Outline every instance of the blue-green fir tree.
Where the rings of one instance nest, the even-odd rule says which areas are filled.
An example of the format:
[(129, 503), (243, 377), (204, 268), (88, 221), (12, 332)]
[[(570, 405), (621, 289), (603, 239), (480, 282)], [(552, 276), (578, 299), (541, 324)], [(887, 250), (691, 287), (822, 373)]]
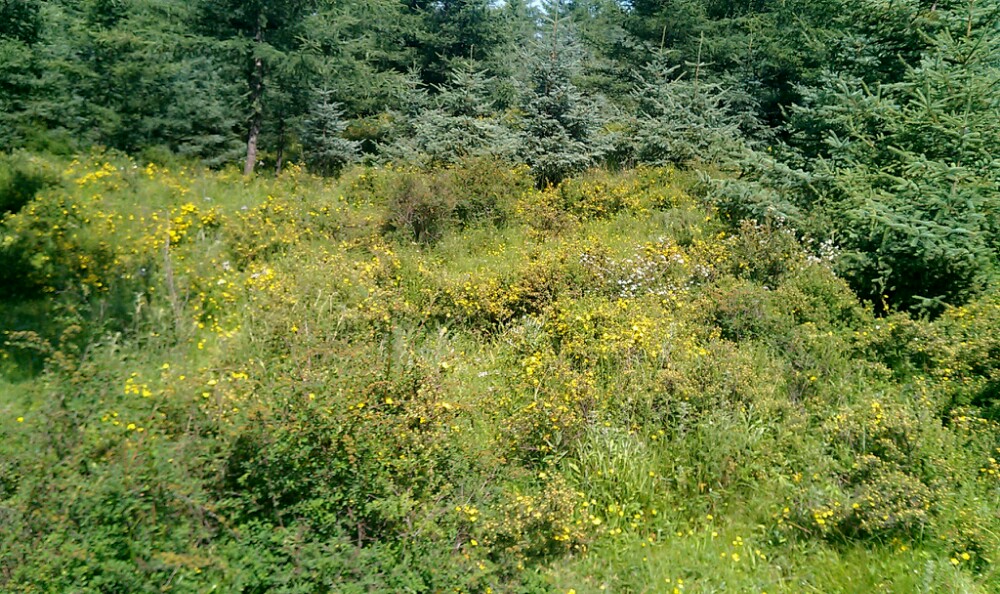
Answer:
[(612, 149), (609, 136), (603, 133), (608, 116), (599, 97), (585, 94), (574, 83), (574, 76), (580, 72), (585, 55), (584, 49), (575, 41), (571, 22), (561, 14), (561, 8), (557, 3), (544, 6), (546, 14), (543, 30), (526, 57), (529, 67), (522, 95), (523, 120), (521, 130), (524, 141), (524, 159), (532, 169), (539, 185), (556, 184), (569, 175), (593, 166)]

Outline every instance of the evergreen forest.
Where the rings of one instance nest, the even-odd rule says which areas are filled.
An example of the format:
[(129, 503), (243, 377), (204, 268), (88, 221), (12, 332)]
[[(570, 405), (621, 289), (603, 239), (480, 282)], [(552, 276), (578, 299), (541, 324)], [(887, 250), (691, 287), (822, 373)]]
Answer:
[(237, 593), (938, 593), (1000, 594), (1000, 0), (0, 0), (0, 593)]

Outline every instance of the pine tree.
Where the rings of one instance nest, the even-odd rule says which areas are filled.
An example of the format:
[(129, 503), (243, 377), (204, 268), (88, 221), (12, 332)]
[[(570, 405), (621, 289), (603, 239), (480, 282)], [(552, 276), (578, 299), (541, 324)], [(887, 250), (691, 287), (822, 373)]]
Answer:
[(20, 126), (26, 103), (37, 89), (36, 77), (37, 59), (32, 47), (39, 39), (42, 27), (39, 2), (32, 0), (0, 0), (0, 150), (13, 148), (23, 142)]
[(426, 0), (409, 0), (408, 4), (421, 18), (420, 28), (414, 32), (416, 53), (422, 81), (429, 85), (441, 85), (446, 83), (457, 61), (476, 61), (489, 59), (498, 48), (504, 45), (507, 37), (512, 32), (504, 27), (501, 10), (491, 0), (442, 0), (430, 2)]
[(350, 119), (383, 113), (392, 106), (401, 89), (406, 87), (407, 70), (417, 61), (417, 51), (409, 42), (419, 25), (419, 19), (409, 11), (405, 4), (392, 0), (358, 0), (351, 2), (321, 2), (314, 11), (305, 17), (301, 25), (303, 49), (315, 60), (315, 84), (309, 88), (327, 88), (335, 90), (333, 99), (341, 104)]
[[(308, 88), (311, 82), (307, 77), (275, 77), (274, 72), (288, 67), (288, 63), (297, 59), (295, 55), (307, 46), (303, 38), (305, 17), (318, 9), (319, 0), (200, 0), (200, 27), (206, 34), (219, 40), (218, 50), (233, 57), (243, 69), (246, 79), (246, 115), (247, 119), (245, 175), (253, 174), (258, 158), (259, 145), (266, 117), (270, 114), (274, 120), (274, 106), (268, 104), (272, 97), (279, 98), (281, 91), (288, 91), (288, 84)], [(279, 110), (278, 124), (292, 120), (291, 114)], [(284, 105), (299, 105), (287, 101)], [(276, 92), (270, 93), (272, 84)]]
[(332, 100), (333, 94), (330, 90), (318, 91), (318, 100), (314, 102), (311, 111), (304, 121), (301, 136), (306, 163), (311, 170), (322, 175), (335, 175), (346, 165), (357, 160), (361, 143), (343, 138), (343, 133), (347, 126), (341, 106)]
[(743, 146), (738, 119), (730, 108), (727, 93), (720, 85), (700, 80), (702, 64), (697, 65), (689, 76), (679, 73), (680, 66), (670, 64), (667, 51), (659, 51), (638, 76), (632, 94), (638, 112), (632, 136), (636, 159), (640, 162), (657, 164), (670, 163), (681, 164), (696, 161), (717, 163), (731, 161), (741, 152)]
[(393, 144), (384, 148), (384, 154), (392, 160), (403, 161), (424, 166), (450, 164), (470, 158), (487, 157), (504, 160), (514, 160), (521, 146), (519, 137), (502, 122), (502, 114), (497, 112), (489, 93), (494, 85), (494, 79), (461, 63), (451, 75), (449, 84), (438, 87), (438, 93), (429, 99), (432, 107), (415, 113), (408, 122), (409, 134), (399, 136)]
[(608, 106), (602, 106), (598, 97), (584, 95), (573, 82), (573, 76), (580, 71), (584, 54), (582, 48), (574, 41), (570, 22), (563, 20), (558, 3), (546, 7), (547, 14), (545, 35), (538, 40), (527, 57), (530, 68), (522, 97), (524, 152), (526, 163), (532, 167), (539, 186), (558, 183), (567, 176), (596, 164), (600, 158), (611, 150), (611, 139), (601, 133), (606, 120)]

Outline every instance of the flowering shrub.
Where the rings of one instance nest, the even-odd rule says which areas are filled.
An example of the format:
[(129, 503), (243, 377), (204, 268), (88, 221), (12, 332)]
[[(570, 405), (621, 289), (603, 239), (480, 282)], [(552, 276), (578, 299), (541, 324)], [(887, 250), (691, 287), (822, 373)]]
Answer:
[[(932, 591), (988, 591), (995, 575), (1000, 487), (1000, 425), (997, 417), (996, 298), (988, 296), (927, 321), (900, 314), (876, 318), (836, 275), (828, 253), (780, 225), (730, 224), (689, 197), (689, 184), (668, 169), (588, 173), (537, 191), (529, 172), (482, 160), (433, 171), (354, 167), (338, 181), (313, 178), (292, 164), (280, 178), (245, 180), (234, 172), (146, 166), (111, 154), (38, 165), (58, 178), (1, 222), (0, 256), (11, 283), (0, 297), (0, 516), (9, 538), (0, 539), (0, 589), (7, 591), (475, 591), (778, 591), (790, 587), (836, 592), (844, 583)], [(868, 563), (879, 570), (877, 579), (857, 572)]]

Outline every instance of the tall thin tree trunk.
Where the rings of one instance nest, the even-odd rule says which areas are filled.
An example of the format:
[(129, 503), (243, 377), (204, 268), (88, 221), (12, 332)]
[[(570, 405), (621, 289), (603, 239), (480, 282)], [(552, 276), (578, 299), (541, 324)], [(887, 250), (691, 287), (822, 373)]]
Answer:
[[(254, 59), (254, 70), (251, 82), (251, 94), (250, 98), (253, 111), (251, 118), (247, 142), (247, 152), (244, 175), (248, 176), (252, 174), (257, 160), (257, 148), (263, 117), (262, 99), (264, 87), (263, 83), (264, 69), (262, 58), (258, 55)], [(263, 32), (259, 24), (254, 40), (257, 45), (262, 44)]]
[(244, 171), (244, 175), (248, 176), (253, 173), (257, 158), (257, 146), (261, 123), (261, 114), (257, 111), (252, 117), (251, 123), (248, 135), (247, 146), (247, 153)]

